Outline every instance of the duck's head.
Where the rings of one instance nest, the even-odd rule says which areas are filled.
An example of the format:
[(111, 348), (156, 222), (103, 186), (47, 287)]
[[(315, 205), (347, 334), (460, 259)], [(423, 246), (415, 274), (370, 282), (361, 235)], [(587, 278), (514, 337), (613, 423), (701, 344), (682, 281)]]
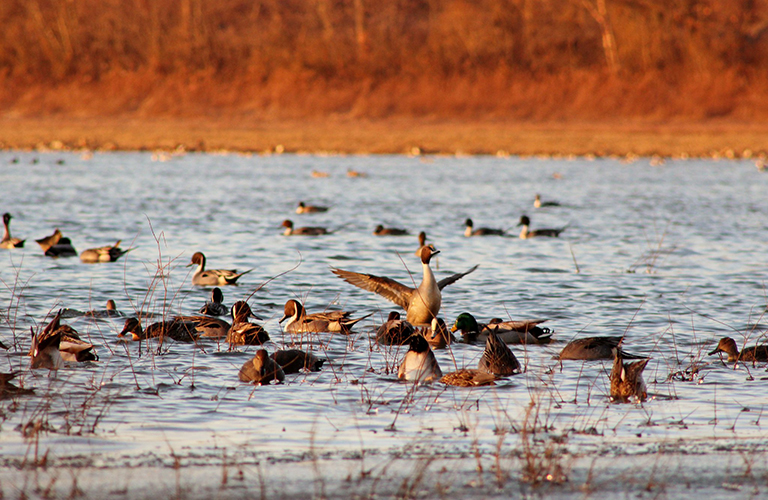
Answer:
[(438, 317), (432, 318), (431, 325), (432, 333), (431, 338), (434, 339), (438, 338), (441, 336), (448, 338), (447, 326), (442, 318)]
[(426, 352), (430, 350), (429, 344), (424, 336), (418, 333), (415, 333), (410, 337), (409, 342), (409, 350), (417, 353), (422, 353)]
[(530, 225), (530, 220), (526, 215), (522, 215), (518, 224), (516, 225), (521, 226), (526, 226)]
[(376, 234), (382, 232), (383, 232), (384, 228), (383, 225), (380, 224), (376, 226), (374, 230), (374, 234)]
[(135, 341), (141, 340), (143, 331), (139, 319), (134, 317), (126, 319), (123, 329), (118, 335), (119, 338), (129, 338)]
[(116, 304), (114, 300), (113, 299), (109, 299), (106, 303), (106, 310), (111, 311), (115, 311), (116, 309)]
[(282, 222), (281, 227), (286, 227), (284, 228), (292, 229), (293, 227), (293, 223), (291, 220), (287, 219)]
[(294, 299), (289, 299), (286, 303), (284, 307), (284, 313), (283, 317), (279, 321), (281, 324), (285, 319), (296, 316), (296, 317), (300, 317), (304, 315), (304, 308), (298, 301)]
[(388, 316), (387, 322), (388, 321), (393, 321), (400, 320), (401, 318), (400, 313), (396, 311), (391, 311)]
[(305, 203), (302, 201), (301, 200), (298, 204), (298, 208), (302, 208), (301, 209), (305, 208)]
[(463, 334), (468, 333), (477, 333), (479, 330), (478, 324), (475, 318), (469, 313), (465, 313), (460, 314), (456, 319), (451, 329), (451, 332), (455, 332), (459, 329)]
[(190, 267), (196, 265), (204, 265), (206, 260), (204, 254), (201, 252), (195, 252), (192, 257), (190, 263), (185, 267)]
[(11, 214), (6, 212), (6, 213), (3, 214), (3, 222), (6, 224), (8, 224), (12, 218)]
[(721, 338), (717, 346), (709, 355), (713, 355), (718, 353), (723, 352), (730, 355), (737, 355), (739, 351), (735, 340), (729, 337)]
[(423, 264), (429, 264), (432, 257), (441, 252), (432, 245), (427, 245), (421, 248), (420, 257)]
[(255, 369), (260, 375), (262, 378), (266, 377), (267, 366), (269, 361), (269, 357), (267, 351), (263, 349), (259, 349), (253, 359), (252, 362)]
[(470, 227), (470, 228), (473, 227), (473, 223), (472, 219), (468, 218), (465, 221), (465, 226)]
[(249, 317), (255, 317), (253, 314), (251, 309), (247, 302), (243, 301), (236, 301), (231, 308), (231, 315), (234, 322), (246, 322)]
[(222, 303), (223, 301), (223, 294), (220, 288), (216, 287), (212, 290), (211, 295), (211, 301), (215, 303)]
[(424, 246), (427, 238), (426, 233), (423, 231), (421, 231), (418, 235), (419, 247)]

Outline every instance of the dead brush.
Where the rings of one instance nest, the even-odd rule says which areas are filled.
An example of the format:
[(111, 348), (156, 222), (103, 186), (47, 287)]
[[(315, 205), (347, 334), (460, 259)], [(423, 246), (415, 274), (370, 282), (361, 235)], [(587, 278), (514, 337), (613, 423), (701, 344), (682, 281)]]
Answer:
[(542, 408), (541, 399), (532, 398), (530, 403), (526, 409), (519, 432), (521, 447), (521, 480), (535, 487), (548, 483), (560, 484), (568, 481), (567, 473), (570, 468), (567, 458), (567, 452), (565, 447), (568, 437), (567, 433), (558, 435), (553, 432), (554, 428), (547, 423), (552, 409), (550, 405)]

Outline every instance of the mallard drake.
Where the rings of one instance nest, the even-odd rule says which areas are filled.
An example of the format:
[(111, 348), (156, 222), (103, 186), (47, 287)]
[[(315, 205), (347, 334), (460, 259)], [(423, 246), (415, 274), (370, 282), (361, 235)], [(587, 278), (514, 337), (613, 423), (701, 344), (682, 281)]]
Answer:
[(256, 385), (261, 385), (268, 384), (273, 381), (280, 383), (284, 381), (285, 375), (281, 367), (274, 360), (270, 358), (266, 350), (261, 349), (256, 352), (254, 357), (244, 363), (239, 371), (238, 376), (239, 380), (243, 382), (250, 382)]
[(520, 372), (521, 366), (515, 356), (506, 344), (499, 339), (495, 331), (491, 330), (486, 341), (485, 349), (478, 365), (478, 370), (498, 376), (506, 376), (515, 374)]
[(353, 326), (360, 321), (372, 315), (371, 313), (356, 319), (350, 318), (351, 312), (343, 311), (330, 311), (319, 313), (307, 314), (302, 304), (294, 299), (289, 299), (284, 306), (284, 315), (279, 321), (281, 324), (284, 320), (289, 319), (285, 326), (285, 331), (292, 333), (310, 333), (329, 332), (346, 334), (350, 334)]
[(493, 235), (502, 236), (505, 234), (505, 230), (499, 229), (495, 229), (484, 227), (474, 229), (473, 221), (469, 217), (465, 221), (466, 228), (464, 233), (465, 237), (478, 236), (489, 236)]
[(12, 372), (10, 373), (0, 373), (0, 400), (12, 398), (18, 396), (35, 394), (33, 389), (21, 388), (9, 382), (14, 379), (19, 372)]
[(422, 248), (426, 246), (427, 235), (426, 235), (425, 231), (421, 231), (418, 235), (419, 248), (413, 253), (417, 256), (421, 255)]
[(283, 233), (283, 235), (288, 236), (298, 235), (301, 236), (314, 236), (330, 234), (330, 231), (323, 227), (302, 227), (294, 228), (293, 222), (289, 219), (285, 219), (281, 225), (281, 226), (286, 228)]
[(465, 272), (452, 275), (437, 282), (429, 265), (431, 258), (439, 253), (431, 244), (422, 248), (420, 257), (422, 264), (423, 275), (421, 284), (416, 288), (409, 287), (389, 278), (332, 268), (332, 272), (344, 280), (353, 285), (378, 294), (407, 310), (406, 320), (414, 325), (430, 325), (432, 319), (438, 315), (441, 304), (441, 290), (446, 286), (453, 283), (477, 269), (477, 264)]
[(302, 201), (300, 201), (296, 209), (296, 213), (299, 214), (316, 213), (327, 212), (329, 209), (329, 207), (312, 205), (307, 205)]
[(223, 294), (220, 288), (216, 287), (211, 291), (211, 298), (199, 310), (200, 314), (203, 314), (213, 316), (221, 316), (229, 314), (230, 310), (223, 302)]
[(112, 246), (107, 246), (96, 248), (87, 249), (80, 254), (81, 261), (85, 263), (100, 263), (113, 262), (119, 259), (123, 255), (131, 251), (133, 249), (123, 250), (119, 247), (121, 240), (119, 240)]
[(57, 228), (52, 235), (36, 240), (43, 250), (45, 255), (51, 257), (61, 257), (76, 256), (77, 252), (73, 246), (70, 239), (62, 235), (61, 231)]
[(644, 401), (647, 396), (646, 387), (642, 377), (642, 373), (649, 360), (648, 358), (630, 363), (623, 363), (623, 358), (619, 349), (614, 347), (613, 352), (614, 360), (612, 370), (609, 377), (610, 381), (610, 395), (612, 401), (625, 402), (635, 399), (640, 402)]
[(474, 369), (461, 369), (456, 371), (448, 373), (441, 378), (440, 377), (440, 382), (449, 385), (461, 387), (474, 387), (491, 385), (495, 385), (495, 377), (493, 374)]
[(186, 267), (198, 266), (193, 275), (192, 280), (192, 284), (200, 286), (212, 286), (235, 285), (240, 277), (252, 271), (253, 268), (238, 274), (236, 270), (225, 270), (221, 269), (205, 270), (206, 258), (202, 252), (197, 252), (193, 254), (190, 264)]
[(198, 336), (194, 322), (175, 319), (161, 322), (155, 323), (143, 330), (140, 320), (134, 317), (126, 319), (123, 329), (117, 336), (121, 338), (128, 338), (130, 335), (130, 340), (138, 341), (150, 338), (160, 338), (162, 341), (166, 337), (182, 342), (193, 342), (197, 341)]
[(526, 239), (534, 237), (558, 237), (560, 233), (564, 231), (566, 227), (554, 229), (555, 228), (539, 229), (533, 231), (529, 230), (530, 220), (526, 215), (522, 215), (517, 226), (523, 226), (519, 237), (522, 239)]
[(377, 236), (402, 236), (411, 234), (407, 230), (399, 228), (386, 228), (380, 224), (374, 228), (373, 234)]
[(622, 336), (596, 336), (590, 337), (578, 338), (570, 341), (561, 351), (557, 358), (559, 360), (590, 360), (613, 359), (614, 355), (612, 350), (617, 349), (620, 356), (624, 359), (645, 359), (645, 357), (631, 354), (624, 352), (620, 347), (624, 337)]
[(491, 330), (495, 332), (501, 341), (508, 344), (549, 344), (552, 340), (552, 333), (549, 328), (537, 326), (548, 320), (528, 320), (504, 321), (494, 318), (487, 324), (478, 323), (472, 314), (464, 312), (460, 314), (456, 319), (451, 329), (452, 332), (461, 331), (464, 342), (471, 343), (485, 340)]
[(0, 248), (6, 249), (19, 248), (24, 247), (25, 240), (22, 240), (18, 238), (13, 238), (11, 235), (10, 229), (9, 227), (11, 219), (13, 218), (10, 213), (3, 213), (4, 235), (2, 241), (0, 241)]
[(425, 338), (419, 334), (413, 334), (409, 342), (410, 347), (398, 369), (398, 379), (419, 384), (430, 383), (440, 379), (443, 375), (435, 356)]
[(261, 325), (247, 321), (249, 317), (257, 318), (252, 312), (250, 306), (244, 301), (236, 301), (231, 308), (231, 313), (233, 320), (231, 327), (227, 334), (226, 339), (231, 345), (235, 344), (240, 345), (261, 345), (270, 340), (270, 338), (267, 332)]
[(192, 315), (188, 316), (176, 316), (173, 320), (193, 323), (195, 329), (201, 337), (217, 339), (222, 339), (226, 338), (231, 328), (231, 324), (224, 320), (219, 318), (202, 315)]
[(758, 345), (745, 348), (740, 352), (734, 339), (727, 337), (722, 337), (717, 346), (709, 355), (713, 355), (722, 352), (728, 355), (727, 362), (741, 361), (743, 362), (747, 361), (760, 362), (768, 361), (768, 345)]
[(274, 352), (270, 357), (280, 365), (285, 374), (299, 373), (303, 370), (312, 371), (320, 371), (325, 359), (317, 357), (313, 353), (304, 351), (297, 349), (285, 349)]
[(419, 332), (428, 342), (432, 349), (441, 349), (445, 348), (450, 344), (456, 341), (453, 335), (449, 331), (443, 319), (439, 317), (437, 318), (433, 318), (430, 326), (421, 328)]
[(535, 195), (534, 206), (535, 208), (548, 207), (558, 206), (562, 205), (559, 202), (555, 201), (541, 201), (540, 193)]
[(379, 327), (376, 334), (377, 343), (385, 345), (404, 345), (408, 343), (411, 336), (415, 333), (415, 328), (409, 322), (402, 320), (399, 312), (395, 311), (391, 311), (386, 322)]

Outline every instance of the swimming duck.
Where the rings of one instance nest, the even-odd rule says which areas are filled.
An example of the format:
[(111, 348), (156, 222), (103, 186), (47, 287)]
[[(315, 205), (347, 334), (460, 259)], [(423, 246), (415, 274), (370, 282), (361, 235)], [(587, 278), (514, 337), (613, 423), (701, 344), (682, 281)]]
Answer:
[(348, 177), (359, 178), (367, 177), (367, 174), (363, 172), (352, 169), (348, 169), (347, 171), (347, 175)]
[(327, 212), (329, 208), (324, 206), (309, 205), (305, 205), (304, 201), (300, 201), (296, 209), (296, 213), (299, 214), (316, 213)]
[(60, 310), (54, 319), (49, 323), (40, 335), (36, 335), (31, 326), (30, 328), (32, 339), (32, 343), (30, 351), (32, 369), (45, 368), (51, 370), (58, 370), (64, 366), (64, 361), (59, 350), (62, 332), (59, 328), (58, 318), (60, 318)]
[(43, 250), (45, 255), (51, 257), (61, 257), (76, 256), (77, 253), (69, 238), (62, 235), (61, 231), (57, 228), (52, 235), (36, 240)]
[(123, 250), (119, 247), (121, 240), (119, 240), (112, 246), (106, 246), (97, 248), (87, 249), (80, 254), (81, 261), (85, 263), (100, 263), (113, 262), (119, 259), (123, 255), (132, 250), (133, 249)]
[(545, 207), (560, 206), (560, 203), (556, 201), (541, 201), (540, 195), (536, 194), (535, 196), (534, 207), (537, 208)]
[(32, 389), (21, 388), (9, 382), (14, 379), (19, 372), (12, 372), (10, 373), (0, 373), (0, 400), (12, 398), (17, 396), (34, 394), (34, 390)]
[(533, 237), (558, 237), (560, 233), (564, 231), (566, 227), (554, 229), (550, 228), (546, 229), (538, 229), (533, 231), (529, 230), (530, 220), (526, 215), (522, 215), (517, 226), (522, 226), (520, 237), (521, 239), (525, 239)]
[(441, 349), (446, 348), (446, 346), (456, 341), (453, 335), (449, 332), (443, 319), (439, 317), (437, 318), (433, 318), (430, 326), (421, 328), (419, 332), (428, 342), (432, 349)]
[(449, 385), (461, 387), (474, 387), (491, 385), (495, 385), (495, 375), (476, 369), (461, 369), (456, 371), (448, 373), (441, 378), (440, 382)]
[(312, 170), (311, 172), (311, 176), (315, 178), (325, 178), (330, 177), (330, 173), (323, 171)]
[(478, 370), (498, 376), (506, 376), (515, 374), (520, 372), (521, 366), (515, 356), (506, 344), (499, 339), (495, 331), (491, 330), (486, 341), (485, 349), (478, 365)]
[(286, 228), (283, 234), (286, 236), (298, 235), (303, 236), (313, 236), (330, 234), (332, 233), (325, 228), (321, 227), (304, 227), (294, 228), (292, 220), (287, 219), (283, 221), (282, 226)]
[(427, 234), (423, 231), (422, 230), (418, 235), (419, 248), (415, 251), (415, 256), (419, 256), (421, 255), (421, 251), (426, 245)]
[(285, 374), (289, 374), (298, 373), (304, 370), (316, 372), (320, 370), (325, 360), (316, 356), (312, 353), (296, 349), (285, 349), (274, 352), (270, 357), (280, 365)]
[(206, 258), (202, 252), (197, 252), (193, 254), (190, 264), (186, 267), (198, 266), (193, 275), (192, 280), (192, 284), (200, 286), (212, 286), (235, 285), (238, 279), (242, 276), (252, 271), (253, 268), (238, 274), (236, 270), (225, 270), (219, 269), (209, 270), (205, 270)]
[(283, 370), (274, 360), (270, 358), (266, 350), (260, 349), (251, 360), (245, 362), (239, 371), (238, 376), (239, 380), (243, 382), (251, 382), (256, 385), (268, 384), (273, 381), (280, 383), (284, 381), (285, 376)]
[(93, 318), (115, 317), (120, 317), (124, 314), (117, 310), (115, 301), (112, 299), (108, 299), (105, 306), (105, 310), (91, 310), (84, 313), (84, 316), (95, 317)]
[(206, 301), (205, 305), (200, 308), (199, 313), (212, 316), (220, 316), (227, 315), (230, 311), (228, 307), (223, 304), (223, 294), (220, 288), (216, 287), (211, 291), (211, 297), (209, 301)]
[(644, 359), (647, 357), (630, 354), (623, 351), (620, 346), (623, 340), (624, 336), (597, 336), (593, 337), (584, 337), (571, 340), (561, 351), (557, 358), (560, 360), (590, 360), (613, 359), (614, 355), (612, 350), (617, 349), (619, 354), (623, 359)]
[(740, 353), (734, 338), (727, 337), (721, 338), (716, 349), (709, 353), (710, 356), (722, 352), (728, 355), (727, 362), (743, 361), (768, 361), (768, 345), (758, 345), (744, 348)]
[(471, 218), (467, 218), (465, 222), (466, 228), (464, 233), (465, 237), (478, 236), (485, 236), (494, 235), (503, 236), (505, 233), (505, 231), (501, 229), (495, 229), (483, 227), (474, 230), (473, 222)]
[(250, 306), (244, 301), (238, 301), (231, 307), (231, 313), (233, 320), (231, 327), (227, 334), (226, 339), (230, 344), (245, 345), (261, 345), (268, 341), (270, 337), (267, 332), (261, 325), (247, 321), (249, 317), (256, 317), (252, 312)]
[(134, 317), (126, 319), (123, 330), (117, 336), (121, 338), (128, 338), (130, 334), (130, 340), (138, 341), (150, 338), (159, 338), (162, 340), (166, 337), (182, 342), (195, 342), (198, 336), (194, 322), (176, 319), (155, 323), (143, 330), (140, 320)]
[(10, 213), (3, 213), (4, 235), (2, 241), (0, 241), (0, 248), (7, 249), (16, 248), (20, 248), (24, 247), (25, 240), (20, 239), (11, 237), (9, 225), (12, 218)]
[(421, 284), (416, 288), (409, 287), (389, 278), (332, 268), (332, 272), (349, 283), (353, 285), (378, 294), (407, 310), (406, 320), (414, 325), (430, 325), (432, 318), (437, 317), (441, 304), (441, 290), (446, 286), (453, 283), (477, 269), (477, 264), (465, 272), (452, 275), (437, 282), (429, 265), (431, 258), (440, 252), (431, 245), (422, 248), (421, 257), (423, 275)]
[(433, 353), (425, 338), (421, 334), (416, 334), (411, 337), (409, 350), (406, 354), (398, 369), (398, 379), (416, 383), (416, 384), (429, 383), (440, 379), (443, 374)]
[(386, 322), (379, 327), (376, 334), (377, 343), (385, 345), (404, 345), (408, 343), (410, 338), (415, 332), (415, 328), (409, 322), (402, 320), (399, 312), (395, 311), (391, 311)]
[(502, 342), (509, 344), (549, 344), (552, 340), (552, 332), (547, 328), (537, 326), (548, 320), (529, 320), (503, 321), (497, 318), (493, 319), (487, 324), (478, 323), (472, 314), (464, 312), (460, 314), (456, 319), (451, 329), (452, 332), (461, 331), (464, 342), (471, 343), (484, 340), (492, 329)]
[[(43, 337), (48, 337), (59, 336), (58, 348), (60, 356), (63, 361), (80, 362), (98, 360), (98, 356), (93, 351), (94, 345), (90, 343), (83, 341), (76, 330), (69, 325), (65, 325), (60, 323), (64, 310), (60, 309), (54, 317), (44, 329)], [(35, 343), (28, 354), (34, 357)]]
[(194, 328), (198, 332), (200, 337), (219, 339), (226, 338), (232, 326), (226, 321), (219, 318), (202, 315), (192, 315), (190, 316), (178, 316), (174, 317), (174, 320), (184, 322), (190, 322), (194, 324)]
[(612, 370), (609, 377), (610, 381), (610, 395), (612, 401), (625, 402), (635, 399), (640, 402), (644, 401), (647, 396), (646, 387), (642, 375), (642, 373), (649, 360), (648, 358), (630, 363), (623, 363), (623, 358), (619, 349), (613, 348), (614, 360)]
[(302, 304), (294, 299), (289, 299), (284, 306), (284, 315), (279, 321), (280, 324), (286, 319), (290, 318), (288, 322), (285, 326), (285, 330), (290, 333), (309, 333), (330, 332), (346, 334), (350, 334), (353, 326), (360, 321), (372, 315), (371, 313), (356, 319), (350, 318), (351, 312), (343, 311), (331, 311), (319, 313), (307, 314)]
[(374, 228), (373, 234), (377, 236), (402, 236), (411, 234), (407, 230), (399, 228), (386, 228), (380, 224)]

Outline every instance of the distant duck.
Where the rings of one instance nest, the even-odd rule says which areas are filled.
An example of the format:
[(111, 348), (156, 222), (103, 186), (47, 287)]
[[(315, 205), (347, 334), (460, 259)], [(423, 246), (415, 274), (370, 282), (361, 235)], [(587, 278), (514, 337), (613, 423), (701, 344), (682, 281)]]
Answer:
[(116, 317), (125, 316), (121, 312), (117, 310), (115, 301), (112, 299), (107, 299), (104, 310), (91, 310), (84, 313), (84, 316), (99, 318)]
[(238, 274), (236, 270), (225, 270), (221, 269), (205, 270), (206, 258), (202, 252), (197, 252), (193, 254), (190, 264), (186, 267), (198, 266), (193, 275), (192, 280), (192, 284), (200, 286), (213, 286), (236, 285), (239, 278), (244, 275), (252, 271), (253, 268)]
[(452, 332), (461, 331), (463, 342), (472, 343), (486, 340), (490, 331), (494, 331), (501, 341), (507, 344), (549, 344), (552, 340), (552, 333), (550, 329), (538, 325), (548, 320), (515, 320), (505, 321), (495, 318), (486, 324), (478, 323), (472, 314), (464, 312), (460, 314), (456, 319), (451, 329)]
[(415, 251), (415, 256), (420, 256), (422, 250), (426, 245), (427, 236), (425, 232), (421, 231), (418, 235), (419, 248)]
[(323, 227), (302, 227), (294, 228), (293, 222), (289, 219), (285, 219), (281, 225), (281, 226), (286, 228), (283, 233), (283, 235), (288, 236), (314, 236), (330, 234), (332, 232)]
[(346, 334), (350, 334), (353, 326), (360, 321), (372, 315), (371, 313), (356, 319), (350, 318), (351, 312), (343, 311), (330, 311), (318, 313), (307, 314), (302, 304), (294, 299), (289, 299), (284, 306), (284, 314), (279, 321), (281, 324), (284, 320), (289, 319), (285, 326), (285, 331), (292, 333), (310, 333), (329, 332)]
[(613, 351), (618, 350), (619, 355), (624, 359), (644, 359), (647, 357), (630, 354), (623, 351), (620, 347), (624, 338), (623, 336), (596, 336), (573, 339), (562, 349), (557, 358), (559, 360), (592, 360), (613, 359), (614, 356)]
[(407, 230), (399, 228), (386, 228), (380, 224), (374, 228), (373, 234), (377, 236), (402, 236), (411, 234)]
[(409, 287), (389, 278), (332, 268), (332, 272), (342, 279), (355, 286), (378, 294), (400, 306), (407, 311), (406, 320), (414, 325), (429, 325), (434, 317), (438, 315), (442, 299), (441, 292), (444, 287), (453, 283), (477, 269), (477, 264), (465, 272), (452, 275), (437, 282), (429, 265), (431, 258), (439, 253), (431, 244), (422, 248), (420, 257), (422, 264), (422, 283), (416, 288)]
[(311, 172), (311, 176), (315, 178), (326, 178), (330, 176), (330, 174), (329, 173), (324, 171), (312, 170)]
[(233, 319), (231, 327), (225, 339), (232, 345), (261, 345), (268, 341), (270, 338), (267, 332), (261, 325), (248, 322), (249, 317), (256, 317), (252, 312), (250, 306), (244, 301), (238, 301), (231, 307), (231, 314)]
[(349, 177), (358, 178), (367, 177), (367, 174), (353, 169), (348, 169), (347, 172), (347, 176)]
[(465, 237), (478, 236), (489, 236), (493, 235), (502, 236), (505, 234), (505, 230), (499, 229), (495, 229), (484, 227), (474, 229), (473, 221), (469, 217), (465, 221), (465, 226), (466, 226), (464, 235)]
[(419, 384), (430, 383), (439, 380), (443, 375), (435, 356), (425, 338), (419, 334), (414, 334), (410, 340), (410, 347), (398, 369), (398, 379)]
[(71, 241), (68, 237), (64, 237), (59, 229), (57, 227), (52, 235), (36, 240), (43, 250), (45, 255), (51, 257), (63, 257), (76, 256), (77, 252), (72, 245)]
[(531, 231), (529, 228), (530, 224), (530, 219), (526, 215), (522, 215), (517, 226), (523, 226), (519, 237), (522, 239), (526, 239), (534, 237), (558, 237), (560, 233), (564, 231), (566, 227), (554, 229), (555, 228), (539, 229)]
[(229, 314), (230, 310), (223, 302), (223, 294), (220, 288), (216, 287), (211, 291), (211, 298), (200, 308), (199, 313), (201, 314), (213, 316), (223, 316)]
[(281, 367), (274, 360), (270, 358), (266, 350), (260, 349), (252, 359), (244, 363), (238, 373), (238, 377), (241, 382), (250, 382), (256, 385), (267, 385), (273, 382), (280, 383), (284, 381), (285, 375)]
[(423, 327), (419, 332), (428, 342), (432, 349), (443, 349), (457, 340), (454, 337), (448, 330), (443, 318), (439, 317), (437, 318), (433, 318), (430, 327)]
[(415, 333), (415, 327), (406, 321), (401, 319), (400, 313), (396, 311), (391, 311), (386, 322), (379, 327), (376, 334), (377, 343), (385, 345), (403, 345), (408, 344), (411, 336)]
[(113, 246), (106, 246), (97, 248), (87, 249), (80, 254), (81, 261), (85, 263), (102, 263), (113, 262), (119, 259), (123, 255), (132, 250), (133, 249), (123, 250), (119, 247), (122, 240), (118, 240)]
[(498, 376), (509, 376), (520, 372), (521, 367), (519, 362), (506, 344), (500, 340), (494, 331), (490, 331), (486, 343), (485, 349), (478, 365), (478, 370)]
[(296, 209), (296, 213), (299, 214), (317, 213), (326, 212), (329, 210), (329, 207), (312, 205), (307, 205), (302, 201), (300, 201)]
[(194, 324), (194, 328), (201, 338), (225, 339), (231, 329), (231, 324), (224, 320), (216, 317), (201, 315), (193, 315), (189, 316), (178, 316), (173, 319), (177, 321), (188, 322)]
[(25, 240), (20, 239), (12, 237), (10, 231), (9, 227), (11, 219), (13, 218), (10, 213), (3, 213), (4, 235), (2, 241), (0, 241), (0, 248), (6, 249), (19, 248), (24, 247)]
[(493, 374), (477, 369), (465, 369), (467, 368), (445, 374), (440, 380), (443, 384), (461, 387), (473, 387), (495, 385), (495, 377)]
[(623, 402), (627, 402), (634, 400), (641, 402), (647, 398), (647, 392), (642, 373), (650, 359), (645, 359), (629, 363), (624, 363), (623, 358), (619, 349), (614, 348), (613, 352), (614, 356), (614, 360), (612, 370), (609, 377), (610, 383), (610, 395), (612, 401)]
[(740, 353), (737, 344), (734, 339), (727, 337), (720, 338), (717, 348), (708, 354), (713, 355), (722, 352), (728, 355), (727, 361), (730, 362), (740, 361), (745, 362), (763, 362), (768, 361), (768, 344), (745, 347)]
[(320, 371), (325, 359), (318, 357), (312, 353), (296, 349), (285, 349), (274, 352), (270, 357), (281, 366), (282, 370), (286, 374), (300, 373), (302, 370), (306, 371), (315, 372)]
[(535, 197), (534, 206), (535, 208), (548, 207), (558, 206), (562, 205), (559, 202), (555, 201), (541, 201), (540, 195), (536, 193)]
[(140, 320), (134, 317), (126, 319), (123, 329), (118, 335), (118, 337), (136, 341), (152, 338), (159, 338), (162, 342), (166, 337), (181, 342), (196, 342), (198, 335), (194, 322), (186, 321), (182, 319), (176, 319), (155, 323), (143, 330)]

